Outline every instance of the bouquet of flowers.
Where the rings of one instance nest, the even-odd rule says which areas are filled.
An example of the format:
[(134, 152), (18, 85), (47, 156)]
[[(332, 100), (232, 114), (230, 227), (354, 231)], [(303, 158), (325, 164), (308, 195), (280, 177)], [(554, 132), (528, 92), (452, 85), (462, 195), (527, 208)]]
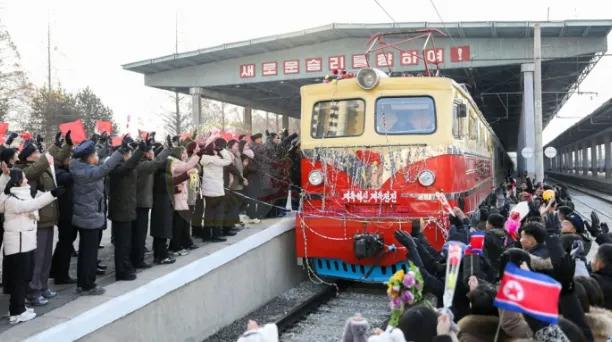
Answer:
[(392, 275), (386, 283), (387, 287), (387, 291), (390, 301), (390, 307), (392, 311), (389, 325), (395, 327), (399, 324), (399, 320), (407, 305), (412, 305), (420, 302), (423, 298), (422, 290), (423, 292), (424, 281), (419, 269), (411, 262), (409, 262), (409, 271), (399, 270)]

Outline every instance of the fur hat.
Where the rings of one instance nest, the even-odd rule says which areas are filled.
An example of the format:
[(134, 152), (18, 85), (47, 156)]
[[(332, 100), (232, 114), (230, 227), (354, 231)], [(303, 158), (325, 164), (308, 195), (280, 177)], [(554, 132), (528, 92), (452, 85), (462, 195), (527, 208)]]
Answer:
[(261, 133), (257, 133), (251, 136), (251, 140), (254, 141), (263, 137), (263, 135)]
[(27, 142), (26, 142), (21, 152), (19, 153), (18, 158), (22, 161), (26, 161), (26, 159), (38, 150), (36, 146), (33, 141), (29, 141)]
[(584, 221), (574, 212), (573, 212), (568, 215), (567, 215), (565, 219), (569, 221), (573, 225), (575, 229), (577, 234), (583, 234), (585, 229), (584, 226)]
[(82, 158), (90, 155), (96, 152), (95, 145), (95, 143), (91, 140), (85, 140), (75, 147), (73, 151), (73, 157), (76, 158)]
[(13, 148), (4, 148), (0, 154), (0, 161), (4, 162), (8, 164), (9, 164), (11, 160), (17, 153), (17, 149)]
[(348, 319), (345, 325), (344, 330), (341, 341), (344, 342), (367, 342), (367, 333), (369, 329), (369, 322), (358, 313), (357, 312), (354, 316)]

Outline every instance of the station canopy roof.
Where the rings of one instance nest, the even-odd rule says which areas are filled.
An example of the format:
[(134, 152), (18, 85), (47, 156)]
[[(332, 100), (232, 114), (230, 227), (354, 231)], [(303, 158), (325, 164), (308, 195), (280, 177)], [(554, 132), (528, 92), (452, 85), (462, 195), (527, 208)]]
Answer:
[[(612, 99), (609, 99), (601, 105), (590, 114), (580, 120), (550, 142), (546, 145), (558, 148), (567, 147), (577, 142), (602, 138), (600, 143), (609, 143), (608, 137), (612, 132)], [(588, 146), (591, 146), (591, 141), (589, 141)], [(609, 148), (609, 144), (606, 148)]]
[[(494, 129), (509, 150), (515, 150), (522, 104), (523, 85), (520, 65), (533, 62), (533, 26), (540, 23), (542, 42), (542, 105), (544, 126), (550, 121), (592, 68), (607, 50), (607, 36), (612, 28), (612, 20), (569, 20), (549, 22), (464, 22), (432, 23), (425, 22), (366, 24), (333, 24), (295, 32), (237, 42), (135, 62), (123, 65), (124, 69), (144, 74), (146, 85), (162, 89), (189, 93), (189, 88), (198, 87), (202, 89), (202, 96), (235, 104), (300, 117), (300, 86), (320, 82), (334, 67), (343, 66), (350, 71), (357, 71), (360, 57), (366, 51), (369, 38), (376, 33), (413, 31), (425, 28), (436, 28), (446, 33), (447, 37), (436, 37), (433, 58), (441, 58), (441, 76), (447, 76), (465, 84)], [(391, 72), (419, 74), (425, 68), (421, 60), (414, 63), (409, 54), (410, 49), (422, 49), (423, 42), (415, 41), (401, 47), (403, 51), (391, 50)], [(368, 56), (371, 65), (380, 61), (377, 54)]]

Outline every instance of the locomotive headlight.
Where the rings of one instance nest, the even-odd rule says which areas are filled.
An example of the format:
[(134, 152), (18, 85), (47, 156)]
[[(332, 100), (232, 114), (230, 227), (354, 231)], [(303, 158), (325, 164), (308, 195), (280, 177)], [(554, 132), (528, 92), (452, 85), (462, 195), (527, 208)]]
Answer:
[(323, 182), (324, 178), (323, 173), (319, 170), (314, 170), (312, 171), (311, 171), (308, 177), (308, 180), (311, 185), (316, 186), (321, 185)]
[(369, 68), (364, 68), (359, 71), (357, 75), (357, 80), (359, 84), (363, 89), (368, 90), (372, 89), (377, 86), (381, 78), (388, 77), (383, 71), (377, 69)]
[(419, 183), (423, 186), (432, 186), (435, 181), (435, 175), (432, 171), (428, 170), (424, 170), (418, 175), (418, 179)]

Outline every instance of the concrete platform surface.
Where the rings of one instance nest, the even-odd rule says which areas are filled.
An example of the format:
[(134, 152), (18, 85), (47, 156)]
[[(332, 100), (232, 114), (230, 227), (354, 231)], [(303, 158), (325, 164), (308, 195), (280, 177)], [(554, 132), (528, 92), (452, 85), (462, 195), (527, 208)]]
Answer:
[[(171, 265), (162, 265), (138, 272), (136, 281), (114, 281), (113, 248), (110, 242), (110, 234), (105, 234), (105, 248), (100, 250), (100, 258), (109, 266), (109, 270), (105, 276), (98, 278), (98, 284), (105, 287), (106, 292), (103, 296), (83, 297), (76, 295), (74, 285), (54, 286), (50, 279), (50, 287), (59, 291), (58, 297), (51, 300), (47, 306), (34, 308), (39, 316), (32, 321), (10, 326), (6, 318), (0, 322), (0, 341), (72, 341), (83, 337), (110, 323), (134, 312), (165, 295), (219, 268), (272, 239), (293, 229), (295, 220), (294, 215), (283, 218), (267, 219), (259, 224), (248, 227), (224, 243), (203, 243), (198, 239), (193, 239), (200, 247), (186, 256), (178, 257), (176, 263)], [(0, 307), (8, 309), (8, 295), (0, 295)], [(72, 259), (71, 274), (75, 276), (76, 257)], [(147, 261), (151, 262), (152, 255), (147, 255)], [(151, 248), (150, 237), (146, 245)]]

